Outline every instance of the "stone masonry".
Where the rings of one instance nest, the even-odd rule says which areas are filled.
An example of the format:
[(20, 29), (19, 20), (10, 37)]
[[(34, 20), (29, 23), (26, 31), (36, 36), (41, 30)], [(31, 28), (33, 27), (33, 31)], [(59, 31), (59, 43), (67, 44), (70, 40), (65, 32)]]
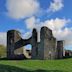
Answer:
[(63, 58), (63, 41), (57, 41), (57, 58), (59, 59)]
[(14, 50), (15, 50), (28, 44), (31, 44), (32, 45), (31, 58), (34, 59), (53, 59), (62, 58), (63, 56), (63, 41), (57, 41), (56, 38), (53, 37), (52, 32), (51, 30), (46, 27), (42, 27), (40, 31), (40, 42), (37, 42), (37, 37), (38, 39), (37, 35), (37, 31), (38, 30), (34, 29), (33, 28), (32, 35), (29, 39), (22, 39), (19, 32), (15, 30), (9, 30), (7, 33), (7, 58), (11, 59), (15, 58)]

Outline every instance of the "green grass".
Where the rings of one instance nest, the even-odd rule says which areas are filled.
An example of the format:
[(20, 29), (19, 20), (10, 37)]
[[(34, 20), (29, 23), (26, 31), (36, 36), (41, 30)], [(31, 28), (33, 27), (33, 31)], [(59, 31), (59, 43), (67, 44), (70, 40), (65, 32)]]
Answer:
[(55, 60), (17, 60), (19, 61), (15, 60), (1, 60), (0, 63), (0, 72), (72, 72), (72, 58), (68, 58), (70, 59)]

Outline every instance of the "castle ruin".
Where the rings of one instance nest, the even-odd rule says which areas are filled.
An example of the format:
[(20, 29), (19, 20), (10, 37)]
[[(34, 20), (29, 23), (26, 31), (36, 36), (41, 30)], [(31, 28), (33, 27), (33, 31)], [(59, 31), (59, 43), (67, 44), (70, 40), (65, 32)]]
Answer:
[(29, 39), (22, 39), (19, 32), (15, 30), (9, 30), (7, 33), (7, 58), (10, 59), (15, 59), (16, 57), (15, 52), (14, 54), (14, 50), (18, 49), (19, 48), (27, 45), (30, 44), (32, 45), (31, 56), (32, 59), (51, 59), (49, 60), (54, 59), (59, 59), (63, 58), (63, 41), (57, 41), (56, 38), (54, 38), (51, 30), (46, 27), (42, 27), (40, 31), (40, 42), (37, 42), (38, 37), (37, 36), (37, 31), (38, 30), (34, 29), (33, 28), (32, 35)]

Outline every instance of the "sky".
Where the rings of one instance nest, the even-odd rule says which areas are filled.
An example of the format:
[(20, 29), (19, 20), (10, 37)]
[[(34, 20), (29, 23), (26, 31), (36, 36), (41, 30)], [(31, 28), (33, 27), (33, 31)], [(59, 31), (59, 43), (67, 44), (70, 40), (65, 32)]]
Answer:
[[(69, 49), (72, 50), (72, 15), (71, 17), (72, 11), (72, 0), (0, 0), (0, 44), (6, 45), (6, 40), (7, 34), (6, 36), (7, 31), (13, 29), (17, 30), (21, 32), (22, 38), (26, 39), (30, 37), (32, 32), (32, 29), (35, 28), (37, 29), (38, 33), (38, 43), (40, 40), (40, 28), (43, 26), (45, 26), (52, 30), (53, 36), (58, 40), (64, 40), (64, 47), (65, 49)], [(28, 48), (31, 46), (26, 47)]]

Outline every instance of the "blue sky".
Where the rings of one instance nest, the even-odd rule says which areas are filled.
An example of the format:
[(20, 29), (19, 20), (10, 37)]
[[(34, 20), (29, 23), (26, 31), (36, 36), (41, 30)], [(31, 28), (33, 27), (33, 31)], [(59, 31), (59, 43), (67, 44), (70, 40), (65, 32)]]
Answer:
[[(34, 25), (33, 24), (31, 21), (34, 21), (34, 23), (35, 23), (40, 26), (41, 23), (44, 25), (45, 25), (45, 24), (48, 25), (50, 27), (50, 29), (52, 29), (56, 38), (60, 40), (63, 40), (63, 39), (66, 40), (66, 44), (68, 44), (68, 46), (65, 46), (65, 48), (68, 48), (69, 47), (69, 49), (71, 49), (71, 47), (72, 47), (71, 44), (72, 44), (72, 40), (68, 37), (70, 35), (70, 37), (72, 36), (71, 32), (72, 32), (72, 22), (71, 21), (72, 21), (72, 8), (71, 8), (72, 7), (72, 0), (36, 0), (36, 2), (34, 0), (31, 0), (31, 3), (33, 1), (34, 4), (34, 6), (29, 8), (30, 9), (31, 8), (30, 12), (29, 13), (27, 12), (29, 14), (28, 16), (27, 15), (25, 16), (25, 14), (24, 13), (22, 18), (22, 14), (20, 14), (21, 16), (18, 17), (17, 15), (17, 11), (20, 11), (20, 12), (19, 12), (18, 15), (19, 13), (23, 13), (23, 12), (21, 12), (20, 10), (18, 10), (19, 8), (16, 8), (15, 6), (18, 5), (17, 7), (19, 6), (21, 6), (22, 10), (23, 11), (23, 9), (22, 6), (20, 5), (21, 3), (20, 3), (20, 0), (18, 0), (19, 1), (19, 3), (17, 3), (17, 0), (15, 0), (15, 2), (14, 2), (14, 0), (0, 0), (0, 32), (4, 33), (3, 32), (5, 33), (5, 32), (7, 32), (8, 30), (11, 30), (11, 29), (16, 29), (21, 31), (21, 34), (23, 32), (23, 35), (25, 33), (27, 34), (27, 32), (31, 32), (31, 31)], [(54, 24), (55, 27), (54, 27), (54, 29), (52, 28), (53, 26), (51, 28), (48, 23), (53, 23), (53, 22), (56, 23), (56, 24)], [(62, 35), (60, 36), (60, 38), (59, 38), (59, 31), (61, 35), (63, 33), (64, 35), (62, 36)], [(32, 25), (32, 26), (28, 26), (28, 24), (27, 23), (31, 22), (31, 24), (29, 24), (29, 25)], [(64, 25), (61, 25), (59, 23), (63, 23)], [(32, 8), (35, 7), (36, 9), (32, 9)], [(31, 13), (31, 10), (34, 11)], [(36, 10), (37, 12), (35, 13), (35, 11), (34, 10)], [(59, 26), (56, 26), (56, 24), (58, 25), (59, 24)], [(25, 2), (29, 4), (29, 2)], [(37, 18), (39, 21), (37, 22)], [(13, 6), (13, 3), (14, 3), (14, 6)], [(50, 10), (47, 12), (47, 10)], [(68, 40), (68, 43), (67, 43), (67, 40)], [(27, 9), (26, 10), (24, 9), (26, 11), (27, 10), (28, 11)], [(53, 4), (51, 5), (51, 3)], [(57, 6), (56, 4), (58, 4)], [(55, 5), (55, 7), (53, 5)], [(24, 8), (26, 7), (24, 6)], [(54, 12), (53, 10), (55, 10)], [(14, 12), (16, 12), (16, 14)], [(24, 2), (25, 0), (24, 1), (22, 0)], [(15, 7), (15, 8), (12, 7)], [(15, 10), (15, 11), (12, 11)], [(48, 22), (48, 23), (45, 22)], [(56, 2), (57, 1), (57, 3)], [(37, 4), (35, 5), (35, 4)], [(60, 6), (60, 5), (62, 5)], [(55, 7), (57, 7), (55, 8)], [(40, 8), (38, 9), (38, 8)], [(14, 9), (12, 10), (12, 9)], [(64, 29), (62, 30), (62, 29)], [(70, 34), (68, 35), (68, 34)], [(28, 36), (26, 35), (26, 36)], [(15, 3), (16, 3), (16, 4)], [(19, 4), (20, 3), (20, 4)], [(18, 4), (19, 4), (19, 5)], [(11, 8), (12, 8), (12, 9)], [(16, 9), (17, 9), (17, 10)], [(58, 24), (57, 24), (58, 23)], [(52, 24), (53, 25), (53, 24)], [(61, 27), (60, 26), (61, 26)], [(59, 27), (60, 27), (60, 28)]]
[[(10, 17), (5, 14), (5, 13), (7, 10), (6, 9), (6, 5), (5, 7), (6, 3), (7, 0), (0, 0), (0, 30), (1, 32), (5, 32), (10, 29), (20, 29), (18, 28), (23, 29), (24, 29), (25, 31), (26, 27), (24, 23), (23, 20), (17, 20)], [(65, 0), (63, 1), (64, 5), (64, 8), (63, 9), (59, 11), (54, 13), (49, 17), (47, 18), (49, 19), (58, 17), (61, 18), (68, 18), (72, 19), (71, 13), (72, 15), (72, 8), (71, 10), (72, 4), (72, 0), (67, 1), (69, 0)], [(39, 0), (40, 4), (43, 9), (47, 9), (51, 1), (54, 1), (52, 0)], [(47, 19), (44, 15), (43, 17), (40, 18), (44, 19)], [(72, 24), (69, 24), (68, 27), (72, 27)]]
[[(11, 18), (5, 14), (6, 10), (6, 5), (5, 7), (6, 3), (7, 0), (0, 0), (0, 31), (3, 32), (4, 32), (10, 29), (18, 29), (16, 28), (24, 29), (24, 31), (26, 27), (23, 21), (24, 20), (18, 20)], [(61, 10), (57, 12), (56, 12), (49, 17), (48, 16), (49, 19), (58, 17), (61, 18), (68, 18), (72, 19), (71, 13), (72, 15), (72, 8), (71, 10), (72, 4), (72, 0), (68, 0), (70, 1), (66, 0), (62, 1), (64, 2), (64, 8)], [(54, 1), (52, 0), (39, 0), (40, 4), (43, 9), (47, 9), (51, 1)], [(47, 19), (44, 15), (42, 18), (43, 19)], [(67, 26), (70, 27), (72, 26), (72, 25), (71, 23), (70, 25)], [(21, 27), (21, 25), (22, 25), (22, 26)]]

